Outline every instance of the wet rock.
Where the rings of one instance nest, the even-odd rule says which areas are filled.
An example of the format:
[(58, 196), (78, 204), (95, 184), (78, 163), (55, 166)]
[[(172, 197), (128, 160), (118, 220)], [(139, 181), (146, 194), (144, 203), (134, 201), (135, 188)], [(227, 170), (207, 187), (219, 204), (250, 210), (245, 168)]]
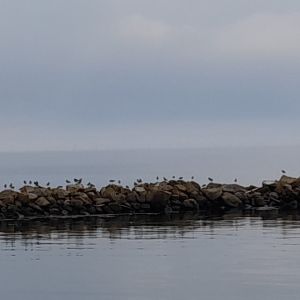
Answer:
[(163, 191), (159, 191), (155, 192), (152, 199), (150, 203), (151, 207), (152, 210), (153, 208), (153, 211), (163, 211), (169, 202), (171, 195), (172, 195), (171, 192)]
[(222, 185), (222, 188), (223, 192), (226, 192), (234, 194), (238, 192), (242, 192), (242, 193), (246, 192), (245, 186), (244, 188), (243, 186), (236, 184), (224, 184), (226, 185)]
[(83, 201), (82, 201), (79, 199), (70, 199), (69, 202), (70, 206), (74, 207), (75, 208), (79, 209), (83, 208)]
[(208, 199), (212, 201), (216, 200), (221, 197), (222, 193), (223, 192), (222, 187), (215, 187), (213, 188), (208, 188), (202, 189), (203, 192)]
[(183, 201), (183, 207), (188, 210), (198, 210), (199, 208), (199, 206), (196, 200), (194, 199), (187, 199)]
[(237, 208), (241, 206), (242, 205), (242, 201), (236, 196), (235, 195), (228, 192), (224, 192), (222, 196), (222, 198), (225, 204), (229, 207), (233, 208)]
[(95, 203), (96, 205), (100, 205), (105, 204), (110, 202), (111, 200), (107, 198), (97, 198), (96, 200), (95, 198)]

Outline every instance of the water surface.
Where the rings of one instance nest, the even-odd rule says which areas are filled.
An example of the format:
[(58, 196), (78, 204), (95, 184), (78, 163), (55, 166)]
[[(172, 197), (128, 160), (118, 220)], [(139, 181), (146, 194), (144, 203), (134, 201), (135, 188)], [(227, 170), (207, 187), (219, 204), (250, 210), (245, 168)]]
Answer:
[(197, 299), (250, 299), (299, 299), (300, 289), (300, 217), (296, 215), (279, 215), (272, 213), (264, 212), (260, 215), (251, 216), (231, 215), (212, 217), (189, 215), (165, 217), (121, 217), (110, 219), (93, 218), (70, 220), (59, 220), (11, 222), (0, 223), (0, 274), (1, 296), (5, 299), (21, 300), (42, 299), (46, 300), (55, 299), (75, 300), (90, 299), (139, 299), (144, 300), (164, 299), (168, 300)]

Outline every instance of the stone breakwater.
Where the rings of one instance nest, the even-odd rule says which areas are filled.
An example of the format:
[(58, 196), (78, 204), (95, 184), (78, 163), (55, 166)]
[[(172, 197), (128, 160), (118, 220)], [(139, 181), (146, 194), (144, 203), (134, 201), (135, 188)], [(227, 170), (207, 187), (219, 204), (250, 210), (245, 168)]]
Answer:
[(25, 185), (18, 191), (7, 189), (0, 192), (0, 219), (22, 219), (28, 217), (66, 216), (85, 215), (120, 214), (151, 213), (178, 213), (188, 211), (206, 211), (211, 213), (235, 209), (240, 210), (256, 209), (260, 210), (269, 209), (300, 209), (300, 178), (294, 178), (283, 175), (280, 179), (273, 182), (263, 182), (261, 186), (243, 186), (236, 184), (229, 184), (211, 183), (201, 187), (196, 181), (173, 180), (154, 183), (144, 183), (136, 184), (132, 189), (121, 185), (111, 184), (100, 189), (93, 186), (86, 187), (82, 184), (70, 184), (64, 188), (60, 187), (56, 188)]

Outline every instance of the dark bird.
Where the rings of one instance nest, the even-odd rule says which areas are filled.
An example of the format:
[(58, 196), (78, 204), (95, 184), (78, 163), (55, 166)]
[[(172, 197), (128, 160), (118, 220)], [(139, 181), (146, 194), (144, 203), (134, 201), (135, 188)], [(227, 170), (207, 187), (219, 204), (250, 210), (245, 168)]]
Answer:
[(130, 186), (126, 185), (126, 188), (129, 189), (129, 187)]
[(78, 179), (74, 178), (73, 180), (76, 184), (78, 181)]
[(211, 182), (213, 182), (213, 178), (209, 177), (208, 176), (208, 180)]
[(121, 184), (121, 180), (118, 180), (118, 184)]
[(64, 187), (62, 186), (57, 186), (57, 189), (62, 189)]
[(30, 186), (32, 183), (31, 179), (29, 182)]
[(47, 182), (47, 184), (45, 184), (49, 187), (50, 186), (50, 182)]
[(25, 179), (23, 182), (26, 186), (27, 182)]
[(137, 182), (134, 182), (134, 186), (137, 186), (138, 185)]
[(83, 183), (82, 182), (82, 178), (81, 178), (76, 182), (79, 184)]
[(285, 170), (281, 170), (282, 173), (285, 174), (286, 174), (286, 171)]
[(72, 183), (68, 180), (66, 180), (66, 183), (68, 184)]
[(167, 181), (167, 178), (165, 177), (162, 178), (164, 179), (162, 180)]
[(191, 179), (194, 180), (194, 176), (192, 176)]
[(175, 176), (172, 176), (173, 179), (175, 179)]
[(15, 188), (11, 182), (9, 186), (12, 190), (13, 189)]
[(157, 175), (156, 180), (159, 180), (159, 177)]
[(136, 179), (137, 183), (142, 183), (142, 179), (137, 179), (137, 181)]
[(237, 182), (237, 178), (235, 178), (234, 180), (235, 184)]
[(34, 181), (34, 185), (37, 187), (39, 187), (39, 185), (38, 181)]
[(183, 180), (183, 177), (179, 177), (179, 180)]
[(7, 184), (4, 184), (4, 188), (7, 188)]
[(114, 183), (116, 181), (112, 179), (108, 181), (111, 183)]
[(206, 184), (203, 184), (202, 187), (206, 187)]

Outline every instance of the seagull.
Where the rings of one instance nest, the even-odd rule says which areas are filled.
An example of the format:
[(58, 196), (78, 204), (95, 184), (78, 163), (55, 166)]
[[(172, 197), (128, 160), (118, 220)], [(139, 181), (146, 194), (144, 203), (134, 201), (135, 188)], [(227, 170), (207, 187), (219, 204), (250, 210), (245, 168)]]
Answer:
[(121, 184), (121, 180), (118, 180), (118, 184)]
[(162, 180), (167, 181), (167, 178), (165, 177), (162, 178), (164, 179)]
[(192, 176), (191, 179), (194, 180), (194, 176)]
[(134, 184), (134, 186), (137, 186), (138, 185), (135, 181)]
[(76, 182), (79, 184), (83, 183), (82, 182), (82, 178), (81, 178)]
[(179, 177), (179, 180), (183, 180), (183, 177)]
[(30, 186), (32, 183), (31, 179), (29, 182)]
[(7, 188), (7, 184), (4, 184), (4, 188)]
[(72, 183), (68, 180), (66, 180), (66, 183), (68, 184)]
[(12, 190), (13, 189), (15, 188), (11, 182), (9, 186)]
[(111, 183), (114, 183), (116, 181), (112, 179), (108, 181)]
[(138, 183), (142, 183), (142, 179), (138, 179), (136, 180)]
[(235, 178), (234, 180), (235, 184), (237, 182), (237, 178)]
[(211, 182), (213, 182), (213, 178), (209, 177), (208, 176), (208, 180)]
[(78, 181), (78, 179), (74, 178), (73, 180), (76, 184)]
[(202, 187), (206, 187), (206, 184), (203, 184)]
[(62, 189), (64, 187), (62, 186), (57, 186), (57, 189)]
[(175, 179), (175, 176), (172, 176), (173, 179)]
[(26, 186), (27, 182), (25, 179), (23, 182)]
[(286, 171), (285, 170), (281, 170), (282, 173), (285, 174), (286, 174)]
[(126, 185), (126, 188), (129, 189), (129, 187), (130, 186)]
[(50, 182), (46, 182), (48, 183), (45, 185), (50, 186)]
[(38, 187), (39, 187), (39, 185), (38, 181), (34, 181), (34, 185)]
[(156, 179), (159, 180), (159, 177), (157, 175)]

